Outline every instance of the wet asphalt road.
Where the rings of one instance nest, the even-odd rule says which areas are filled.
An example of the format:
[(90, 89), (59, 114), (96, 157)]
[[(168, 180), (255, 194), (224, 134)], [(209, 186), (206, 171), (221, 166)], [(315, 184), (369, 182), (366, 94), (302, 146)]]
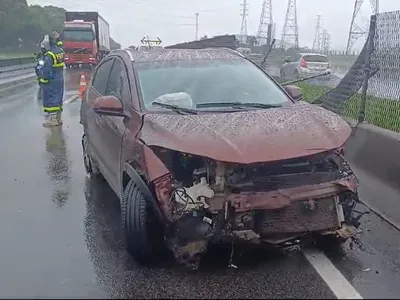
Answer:
[[(79, 82), (79, 73), (69, 73), (66, 86), (68, 90), (66, 99), (63, 128), (54, 130), (45, 129), (41, 127), (42, 118), (40, 106), (35, 97), (37, 90), (35, 84), (3, 97), (0, 92), (0, 283), (0, 297), (59, 298), (134, 298), (335, 298), (330, 287), (335, 286), (335, 277), (323, 278), (299, 250), (295, 250), (284, 253), (273, 253), (249, 250), (237, 251), (234, 262), (238, 269), (227, 269), (227, 253), (219, 250), (212, 251), (205, 259), (199, 271), (189, 272), (181, 269), (171, 261), (150, 269), (138, 266), (128, 255), (121, 237), (119, 201), (105, 182), (87, 178), (83, 167), (80, 142), (82, 131), (79, 121), (79, 100), (72, 101)], [(397, 298), (400, 294), (400, 233), (371, 213), (364, 218), (362, 238), (365, 249), (350, 250), (347, 246), (343, 251), (325, 254), (344, 277), (364, 298)], [(368, 189), (363, 189), (361, 195), (368, 199)]]

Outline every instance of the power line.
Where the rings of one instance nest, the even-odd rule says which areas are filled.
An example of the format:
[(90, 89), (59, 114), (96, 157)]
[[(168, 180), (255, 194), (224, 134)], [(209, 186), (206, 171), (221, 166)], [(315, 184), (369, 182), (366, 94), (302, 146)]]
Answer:
[[(257, 33), (257, 39), (259, 44), (261, 44), (261, 39), (267, 40), (268, 38), (268, 28), (273, 25), (272, 3), (272, 0), (264, 0), (262, 6), (260, 19), (258, 28)], [(269, 30), (272, 31), (271, 30), (272, 26)]]
[(322, 53), (328, 54), (330, 50), (330, 42), (331, 38), (329, 33), (328, 33), (326, 29), (323, 30), (322, 39)]
[[(346, 54), (350, 54), (350, 52), (352, 48), (358, 39), (363, 36), (367, 33), (367, 29), (362, 28), (356, 23), (356, 19), (359, 14), (361, 7), (364, 2), (364, 0), (355, 0), (354, 4), (353, 13), (350, 25), (350, 27), (347, 44), (346, 49)], [(370, 0), (370, 4), (372, 11), (373, 14), (377, 14), (379, 11), (379, 0)]]
[(319, 52), (321, 51), (321, 42), (322, 32), (321, 34), (322, 27), (321, 15), (317, 15), (317, 19), (315, 33), (313, 44), (312, 50)]
[(243, 0), (242, 6), (242, 10), (241, 15), (242, 17), (240, 35), (241, 41), (242, 43), (246, 43), (247, 39), (247, 19), (248, 13), (247, 15), (248, 7), (247, 0)]
[(298, 32), (297, 13), (297, 5), (296, 0), (288, 0), (287, 12), (286, 13), (283, 30), (282, 29), (281, 48), (285, 48), (285, 46), (298, 48), (299, 46), (299, 36)]
[(198, 38), (198, 24), (199, 26), (198, 21), (199, 15), (198, 11), (196, 14), (195, 12), (196, 24), (196, 28), (195, 39), (197, 42)]

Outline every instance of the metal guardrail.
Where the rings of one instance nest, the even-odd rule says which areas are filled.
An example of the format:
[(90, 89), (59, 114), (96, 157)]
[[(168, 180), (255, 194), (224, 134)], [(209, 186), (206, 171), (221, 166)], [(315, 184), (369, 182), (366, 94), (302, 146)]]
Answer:
[(24, 81), (30, 78), (34, 78), (35, 73), (34, 71), (34, 67), (36, 64), (34, 57), (25, 57), (27, 58), (5, 59), (0, 59), (0, 85), (2, 88), (11, 84), (14, 82)]
[(0, 68), (3, 68), (13, 66), (22, 65), (33, 64), (35, 61), (33, 56), (31, 57), (12, 58), (10, 59), (0, 59)]
[(18, 72), (18, 73), (24, 70), (31, 69), (33, 69), (35, 65), (35, 63), (31, 63), (27, 64), (19, 65), (14, 65), (6, 67), (0, 67), (0, 74), (16, 72)]

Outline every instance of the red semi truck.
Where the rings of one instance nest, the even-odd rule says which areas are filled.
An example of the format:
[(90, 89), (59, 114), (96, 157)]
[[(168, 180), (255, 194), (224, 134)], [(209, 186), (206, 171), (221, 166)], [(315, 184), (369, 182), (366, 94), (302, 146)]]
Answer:
[(110, 52), (110, 39), (109, 24), (96, 12), (66, 12), (65, 17), (64, 28), (61, 37), (63, 42), (63, 46), (65, 54), (65, 64), (67, 68), (84, 65), (93, 66), (97, 65), (101, 60), (105, 56)]

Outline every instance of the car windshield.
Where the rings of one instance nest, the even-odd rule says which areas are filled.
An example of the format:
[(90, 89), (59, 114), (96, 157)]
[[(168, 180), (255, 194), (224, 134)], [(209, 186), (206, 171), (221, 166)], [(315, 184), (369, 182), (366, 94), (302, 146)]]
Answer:
[(250, 62), (244, 60), (178, 60), (138, 63), (134, 63), (137, 71), (144, 105), (149, 110), (158, 110), (166, 109), (159, 106), (152, 105), (153, 101), (166, 103), (189, 108), (206, 109), (229, 109), (229, 105), (220, 105), (224, 103), (241, 103), (241, 107), (255, 108), (254, 103), (264, 104), (269, 108), (291, 103), (286, 94), (264, 73)]

